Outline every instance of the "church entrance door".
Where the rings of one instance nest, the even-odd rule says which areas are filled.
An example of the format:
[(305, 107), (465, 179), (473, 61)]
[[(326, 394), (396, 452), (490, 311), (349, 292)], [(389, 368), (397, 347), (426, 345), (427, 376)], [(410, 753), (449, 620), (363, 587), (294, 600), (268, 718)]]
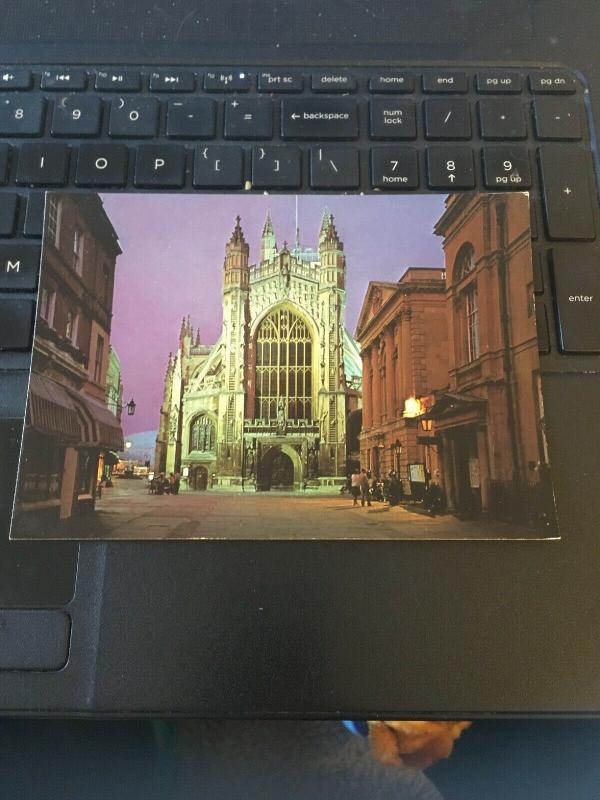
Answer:
[(294, 465), (291, 457), (278, 448), (272, 448), (265, 456), (260, 466), (258, 485), (259, 490), (264, 491), (276, 490), (283, 491), (292, 491), (294, 488)]
[(190, 471), (190, 486), (195, 490), (206, 490), (208, 483), (208, 470), (203, 466), (195, 466)]

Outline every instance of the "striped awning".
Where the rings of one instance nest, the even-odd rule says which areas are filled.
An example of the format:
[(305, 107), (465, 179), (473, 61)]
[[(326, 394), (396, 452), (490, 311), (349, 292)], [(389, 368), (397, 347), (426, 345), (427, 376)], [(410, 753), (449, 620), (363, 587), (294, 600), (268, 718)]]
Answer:
[(41, 433), (57, 437), (65, 444), (77, 444), (81, 438), (81, 426), (75, 403), (65, 388), (50, 378), (31, 372), (27, 411), (27, 424), (33, 429)]
[(74, 393), (70, 395), (76, 404), (81, 428), (80, 445), (91, 447), (100, 447), (120, 451), (124, 449), (124, 441), (121, 427), (115, 415), (102, 403), (94, 398), (80, 394), (76, 395)]

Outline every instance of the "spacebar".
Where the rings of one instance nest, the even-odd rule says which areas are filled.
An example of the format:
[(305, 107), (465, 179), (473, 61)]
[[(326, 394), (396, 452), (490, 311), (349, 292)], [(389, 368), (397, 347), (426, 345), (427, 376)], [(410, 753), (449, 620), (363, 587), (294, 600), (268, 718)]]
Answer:
[(539, 148), (539, 157), (547, 231), (550, 238), (556, 240), (591, 240), (595, 238), (594, 212), (594, 203), (589, 182), (593, 170), (590, 153), (567, 145), (548, 145)]

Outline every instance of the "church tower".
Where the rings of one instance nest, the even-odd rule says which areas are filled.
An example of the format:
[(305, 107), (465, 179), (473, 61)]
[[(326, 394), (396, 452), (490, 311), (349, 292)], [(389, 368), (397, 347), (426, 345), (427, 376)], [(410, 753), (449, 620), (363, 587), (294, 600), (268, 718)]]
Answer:
[(320, 362), (319, 417), (321, 421), (321, 449), (320, 460), (332, 475), (345, 475), (345, 432), (346, 402), (344, 356), (345, 269), (346, 265), (344, 250), (331, 214), (324, 211), (319, 238), (319, 310), (321, 334), (320, 339)]
[(261, 242), (261, 262), (270, 261), (278, 252), (273, 226), (270, 214), (268, 211), (262, 231)]
[(219, 398), (217, 469), (224, 485), (233, 485), (241, 474), (245, 387), (245, 358), (248, 341), (249, 301), (249, 246), (245, 239), (238, 215), (235, 226), (225, 250), (223, 292), (223, 343), (226, 362), (224, 366), (224, 386)]

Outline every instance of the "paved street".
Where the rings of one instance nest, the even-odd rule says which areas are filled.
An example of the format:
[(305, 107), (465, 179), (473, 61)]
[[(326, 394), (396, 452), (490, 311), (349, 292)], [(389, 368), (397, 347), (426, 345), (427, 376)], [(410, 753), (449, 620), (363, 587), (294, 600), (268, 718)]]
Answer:
[(184, 492), (177, 495), (148, 495), (145, 480), (116, 479), (114, 487), (104, 490), (94, 515), (83, 524), (81, 520), (73, 519), (58, 534), (69, 538), (132, 539), (190, 539), (194, 538), (265, 539), (416, 539), (536, 538), (533, 531), (494, 521), (461, 521), (450, 515), (433, 518), (398, 507), (390, 508), (387, 504), (377, 503), (370, 508), (354, 507), (348, 496), (282, 495), (271, 493)]

